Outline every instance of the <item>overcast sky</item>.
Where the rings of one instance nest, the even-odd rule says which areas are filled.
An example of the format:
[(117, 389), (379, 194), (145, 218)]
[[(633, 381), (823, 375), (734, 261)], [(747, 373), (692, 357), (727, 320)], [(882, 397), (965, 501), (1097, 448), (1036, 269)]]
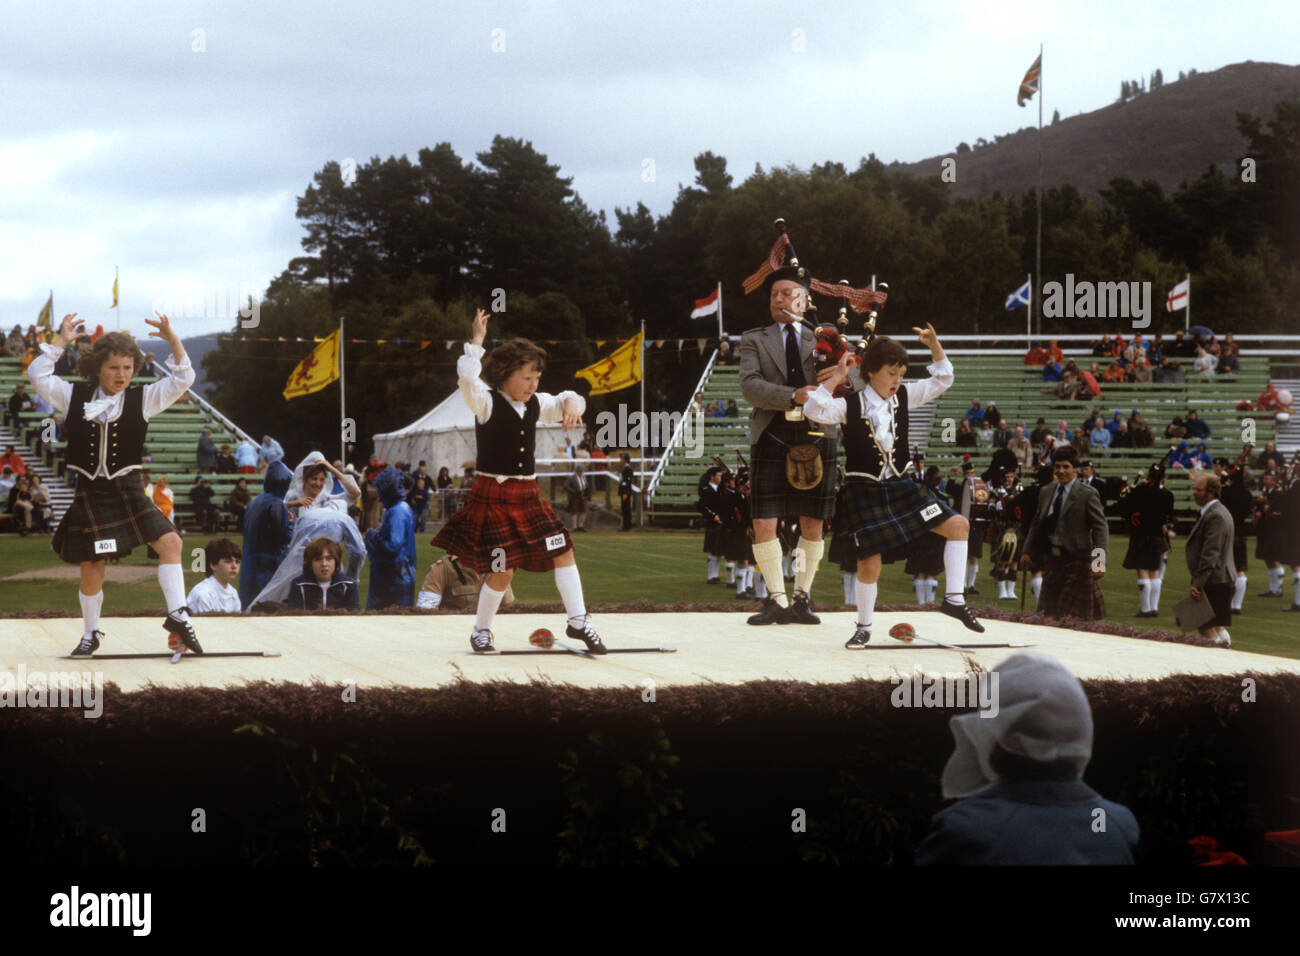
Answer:
[(1295, 63), (1300, 37), (1295, 1), (1140, 3), (1116, 0), (1061, 5), (1013, 0), (905, 4), (827, 0), (813, 4), (690, 2), (298, 2), (9, 2), (0, 3), (0, 322), (27, 326), (54, 289), (56, 320), (68, 311), (115, 328), (110, 305), (114, 266), (121, 267), (122, 326), (140, 335), (153, 304), (169, 304), (184, 335), (228, 330), (240, 295), (259, 291), (301, 251), (295, 201), (324, 162), (404, 154), (447, 140), (464, 160), (489, 147), (494, 134), (524, 138), (557, 164), (589, 206), (608, 213), (643, 202), (657, 215), (669, 210), (679, 184), (693, 181), (692, 158), (706, 149), (725, 156), (737, 184), (755, 168), (836, 160), (851, 168), (870, 151), (885, 161), (913, 161), (1037, 122), (1037, 107), (1016, 107), (1017, 84), (1044, 43), (1045, 119), (1095, 110), (1117, 99), (1120, 82), (1161, 68), (1167, 80), (1192, 67), (1204, 73), (1241, 60)]

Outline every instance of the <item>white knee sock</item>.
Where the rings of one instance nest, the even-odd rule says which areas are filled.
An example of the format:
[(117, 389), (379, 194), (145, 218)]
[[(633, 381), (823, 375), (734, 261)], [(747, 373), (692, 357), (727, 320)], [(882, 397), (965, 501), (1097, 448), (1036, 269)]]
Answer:
[(1162, 589), (1163, 582), (1162, 578), (1148, 579), (1149, 595), (1149, 610), (1154, 612), (1159, 610), (1159, 601)]
[(1243, 606), (1244, 597), (1246, 592), (1248, 578), (1240, 576), (1236, 578), (1233, 597), (1231, 603), (1231, 609), (1240, 611)]
[[(168, 611), (173, 613), (185, 605), (186, 597), (184, 586), (184, 578), (182, 564), (159, 564), (157, 574), (159, 583), (163, 592)], [(180, 610), (175, 616), (181, 620), (188, 620), (188, 614)]]
[(1151, 592), (1149, 579), (1140, 579), (1137, 581), (1140, 601), (1140, 611), (1145, 614), (1151, 610), (1150, 603)]
[(842, 578), (844, 593), (844, 604), (849, 605), (854, 603), (856, 599), (855, 581), (856, 577), (856, 573), (847, 571), (842, 573)]
[(1035, 599), (1036, 608), (1040, 600), (1042, 585), (1042, 580), (1041, 576), (1033, 576), (1030, 581), (1031, 591)]
[(920, 578), (914, 579), (914, 589), (916, 596), (918, 605), (923, 605), (927, 602), (928, 588), (927, 586), (928, 582)]
[(970, 588), (974, 586), (976, 580), (978, 569), (978, 562), (968, 564), (967, 573), (966, 587)]
[(103, 589), (95, 595), (87, 595), (79, 591), (79, 598), (83, 616), (84, 635), (89, 636), (99, 628), (99, 620), (103, 602)]
[(1281, 593), (1281, 586), (1284, 575), (1284, 568), (1269, 568), (1269, 591), (1275, 593)]
[(938, 582), (937, 578), (930, 578), (926, 580), (927, 590), (927, 603), (936, 603)]
[(583, 619), (587, 613), (584, 602), (581, 582), (577, 566), (576, 564), (555, 568), (555, 582), (563, 602), (571, 626), (581, 627)]
[(735, 591), (737, 595), (743, 594), (745, 590), (746, 574), (745, 569), (736, 569), (734, 577)]
[(707, 576), (710, 581), (719, 577), (719, 559), (711, 554), (708, 558), (708, 567)]
[(874, 610), (878, 589), (878, 583), (865, 583), (859, 580), (855, 580), (855, 586), (857, 610), (857, 622), (858, 626), (870, 628), (872, 626)]
[(751, 581), (754, 587), (756, 598), (765, 599), (768, 595), (766, 584), (764, 579), (760, 574), (756, 579), (751, 576)]
[(785, 584), (782, 572), (782, 559), (780, 540), (774, 539), (766, 542), (756, 543), (753, 546), (756, 562), (762, 574), (771, 597), (778, 605), (784, 608), (789, 605), (785, 592)]
[(727, 581), (729, 584), (734, 583), (736, 574), (736, 566), (734, 562), (726, 561)]
[(497, 591), (484, 583), (479, 594), (474, 630), (490, 630), (495, 616), (505, 595), (505, 590)]
[(1293, 603), (1300, 606), (1300, 572), (1293, 572), (1293, 578), (1294, 590), (1293, 599)]
[[(964, 604), (964, 592), (962, 586), (963, 576), (966, 572), (968, 545), (967, 540), (946, 540), (943, 553), (943, 560), (945, 572), (945, 601), (959, 605)], [(971, 570), (972, 579), (975, 571)]]
[(812, 583), (814, 579), (824, 552), (824, 540), (813, 541), (800, 536), (797, 546), (803, 553), (803, 570), (796, 571), (794, 585), (794, 590), (803, 592), (807, 595), (811, 595)]

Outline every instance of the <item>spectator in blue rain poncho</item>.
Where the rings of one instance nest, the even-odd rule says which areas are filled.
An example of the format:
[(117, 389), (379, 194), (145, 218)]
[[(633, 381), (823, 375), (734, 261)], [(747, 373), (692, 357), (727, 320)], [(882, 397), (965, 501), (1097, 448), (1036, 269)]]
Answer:
[(246, 612), (259, 593), (272, 577), (285, 554), (291, 538), (289, 514), (284, 502), (284, 497), (290, 486), (293, 476), (287, 466), (278, 461), (270, 463), (265, 474), (263, 493), (254, 498), (245, 511), (243, 526), (244, 532), (242, 570), (239, 587), (241, 605)]
[(366, 609), (373, 610), (394, 606), (414, 607), (416, 572), (415, 518), (410, 505), (405, 502), (406, 489), (402, 474), (396, 468), (388, 467), (375, 478), (375, 486), (385, 510), (380, 528), (367, 531), (364, 536), (367, 554), (371, 562), (371, 572)]

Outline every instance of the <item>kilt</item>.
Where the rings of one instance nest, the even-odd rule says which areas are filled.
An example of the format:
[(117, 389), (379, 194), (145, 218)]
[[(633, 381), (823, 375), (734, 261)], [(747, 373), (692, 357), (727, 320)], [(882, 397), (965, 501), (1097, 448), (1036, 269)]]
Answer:
[[(806, 423), (789, 423), (782, 418), (770, 426), (761, 436), (758, 444), (751, 446), (751, 513), (754, 518), (779, 518), (785, 516), (807, 516), (825, 519), (832, 516), (835, 502), (834, 486), (838, 440), (826, 438), (813, 440), (806, 437)], [(820, 449), (824, 478), (818, 487), (805, 491), (794, 489), (786, 480), (786, 455), (790, 444), (814, 443)]]
[(854, 552), (859, 559), (877, 554), (888, 555), (921, 538), (957, 512), (930, 489), (908, 478), (896, 478), (882, 482), (849, 476), (841, 487), (836, 500), (836, 522), (843, 532), (852, 536)]
[(710, 522), (706, 524), (702, 552), (707, 555), (720, 556), (725, 553), (725, 540), (727, 532), (726, 526), (714, 523), (711, 519), (703, 519)]
[(1077, 560), (1049, 555), (1046, 559), (1039, 609), (1045, 614), (1052, 617), (1072, 616), (1086, 619), (1100, 619), (1105, 617), (1105, 601), (1097, 582), (1092, 577), (1092, 561), (1086, 558)]
[[(135, 470), (114, 479), (99, 478), (92, 481), (77, 474), (74, 501), (62, 518), (52, 540), (53, 549), (63, 561), (74, 564), (128, 555), (133, 548), (156, 540), (175, 529), (153, 502), (144, 494), (140, 470)], [(95, 553), (95, 542), (114, 538), (117, 550), (107, 553)]]
[[(432, 545), (458, 557), (463, 565), (481, 574), (517, 568), (538, 572), (551, 571), (554, 567), (554, 559), (573, 547), (572, 538), (549, 503), (541, 499), (536, 480), (509, 480), (502, 482), (478, 474), (463, 506), (447, 521), (432, 541)], [(504, 567), (493, 568), (494, 553), (499, 548), (504, 552)]]
[(907, 549), (907, 555), (904, 572), (912, 576), (920, 574), (936, 577), (943, 571), (943, 554), (947, 540), (935, 533), (927, 533), (917, 542)]
[(1247, 548), (1244, 536), (1235, 536), (1233, 550), (1235, 568), (1239, 574), (1247, 570)]
[(1122, 566), (1126, 569), (1135, 570), (1157, 571), (1161, 569), (1165, 541), (1163, 535), (1141, 535), (1135, 534), (1130, 537), (1129, 544)]
[(752, 543), (747, 532), (744, 528), (723, 528), (722, 555), (729, 561), (753, 563), (755, 559), (752, 550)]
[(1222, 584), (1207, 584), (1203, 590), (1205, 596), (1215, 613), (1215, 617), (1202, 627), (1230, 627), (1232, 623), (1231, 602), (1234, 588), (1233, 584), (1220, 583)]

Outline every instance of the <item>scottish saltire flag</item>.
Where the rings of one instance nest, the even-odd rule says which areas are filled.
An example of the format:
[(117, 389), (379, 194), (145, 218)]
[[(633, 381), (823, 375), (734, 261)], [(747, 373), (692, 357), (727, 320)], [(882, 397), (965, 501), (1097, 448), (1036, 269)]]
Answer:
[(1031, 287), (1031, 280), (1028, 279), (1023, 285), (1008, 296), (1005, 301), (1005, 310), (1009, 311), (1022, 306), (1028, 306), (1030, 303)]
[(1023, 78), (1018, 91), (1017, 105), (1023, 107), (1033, 95), (1039, 91), (1039, 86), (1041, 70), (1041, 53), (1035, 60)]

